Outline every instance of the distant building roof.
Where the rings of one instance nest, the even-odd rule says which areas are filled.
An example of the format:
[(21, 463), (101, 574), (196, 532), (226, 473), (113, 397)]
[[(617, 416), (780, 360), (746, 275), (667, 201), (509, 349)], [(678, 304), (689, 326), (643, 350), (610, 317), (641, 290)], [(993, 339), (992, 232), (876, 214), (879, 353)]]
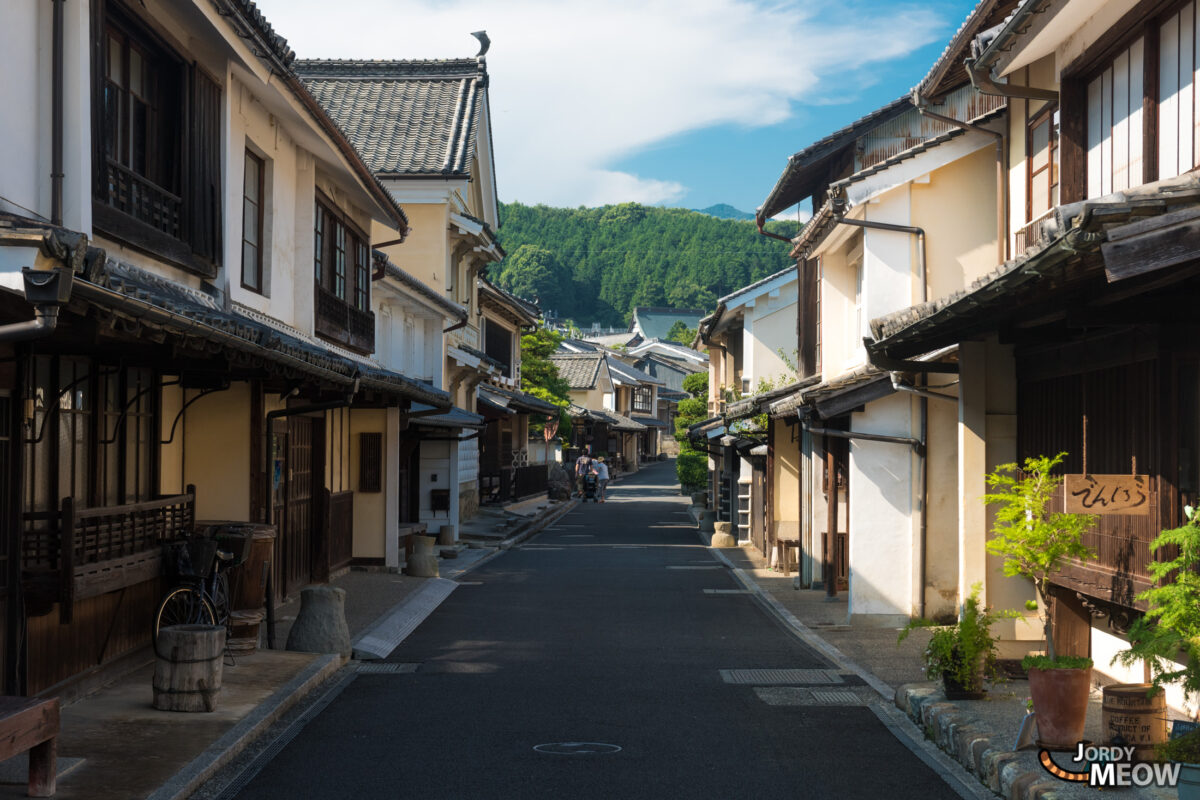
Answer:
[(670, 330), (677, 321), (682, 321), (689, 329), (695, 329), (701, 318), (705, 316), (707, 310), (701, 309), (677, 309), (662, 307), (635, 307), (633, 313), (630, 330), (639, 334), (645, 339), (665, 339)]
[(595, 387), (598, 379), (599, 369), (605, 358), (603, 354), (598, 352), (584, 353), (567, 353), (555, 352), (548, 357), (557, 366), (560, 377), (567, 381), (571, 389), (589, 389)]
[(483, 96), (489, 81), (484, 57), (443, 60), (298, 60), (292, 65), (310, 91), (344, 131), (376, 175), (469, 175), (484, 106)]
[(626, 364), (611, 356), (607, 356), (608, 366), (612, 377), (619, 383), (627, 384), (648, 383), (662, 385), (663, 381), (641, 370)]
[(620, 346), (626, 346), (638, 336), (634, 331), (627, 331), (615, 334), (589, 335), (585, 331), (581, 335), (580, 340), (591, 343), (595, 343), (609, 347)]

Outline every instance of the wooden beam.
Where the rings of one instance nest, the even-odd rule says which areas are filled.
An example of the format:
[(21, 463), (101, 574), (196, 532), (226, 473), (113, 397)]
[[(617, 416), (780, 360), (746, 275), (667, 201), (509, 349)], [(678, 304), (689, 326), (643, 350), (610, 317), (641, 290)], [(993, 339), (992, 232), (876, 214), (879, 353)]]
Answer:
[(1143, 220), (1124, 227), (1137, 228), (1145, 232), (1113, 240), (1110, 234), (1110, 240), (1101, 246), (1107, 280), (1112, 283), (1194, 261), (1200, 251), (1200, 219), (1198, 214), (1182, 220), (1172, 220), (1168, 227), (1149, 225), (1155, 220)]

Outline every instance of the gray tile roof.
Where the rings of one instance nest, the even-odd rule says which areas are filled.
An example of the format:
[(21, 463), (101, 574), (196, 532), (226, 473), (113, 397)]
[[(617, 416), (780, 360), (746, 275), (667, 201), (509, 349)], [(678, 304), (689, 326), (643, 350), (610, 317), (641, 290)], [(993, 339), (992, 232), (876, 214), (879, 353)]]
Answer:
[(548, 357), (557, 366), (560, 377), (567, 381), (571, 389), (589, 389), (596, 386), (600, 366), (604, 359), (604, 354), (594, 352), (592, 353), (553, 353)]
[(636, 307), (633, 312), (634, 321), (638, 324), (645, 339), (664, 339), (676, 321), (681, 321), (689, 328), (695, 329), (699, 321), (707, 311), (703, 309), (678, 309), (659, 307)]
[(311, 92), (343, 130), (376, 175), (469, 175), (488, 81), (484, 58), (446, 60), (416, 61), (297, 60), (293, 66)]

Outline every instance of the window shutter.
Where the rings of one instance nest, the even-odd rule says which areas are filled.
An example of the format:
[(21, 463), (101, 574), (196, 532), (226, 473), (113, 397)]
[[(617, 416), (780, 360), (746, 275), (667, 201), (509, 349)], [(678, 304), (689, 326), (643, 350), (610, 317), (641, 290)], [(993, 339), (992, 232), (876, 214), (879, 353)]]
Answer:
[(221, 209), (222, 164), (221, 159), (221, 87), (194, 64), (187, 69), (189, 85), (187, 119), (185, 134), (186, 173), (185, 190), (185, 211), (186, 238), (194, 254), (218, 266), (222, 262)]
[(381, 492), (383, 467), (382, 460), (382, 433), (363, 432), (359, 434), (360, 438), (360, 455), (359, 492)]

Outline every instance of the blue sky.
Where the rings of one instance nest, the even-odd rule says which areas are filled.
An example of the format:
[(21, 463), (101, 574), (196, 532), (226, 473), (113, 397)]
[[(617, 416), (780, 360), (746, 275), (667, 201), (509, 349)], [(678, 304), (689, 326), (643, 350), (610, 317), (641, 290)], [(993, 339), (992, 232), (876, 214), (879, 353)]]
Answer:
[(302, 58), (449, 58), (475, 55), (476, 43), (469, 32), (486, 28), (493, 43), (487, 57), (500, 199), (563, 206), (594, 205), (626, 201), (697, 208), (723, 202), (751, 212), (766, 197), (791, 153), (908, 91), (923, 76), (974, 5), (974, 0), (593, 0), (340, 0), (338, 15), (328, 15), (328, 0), (258, 0), (259, 7)]

